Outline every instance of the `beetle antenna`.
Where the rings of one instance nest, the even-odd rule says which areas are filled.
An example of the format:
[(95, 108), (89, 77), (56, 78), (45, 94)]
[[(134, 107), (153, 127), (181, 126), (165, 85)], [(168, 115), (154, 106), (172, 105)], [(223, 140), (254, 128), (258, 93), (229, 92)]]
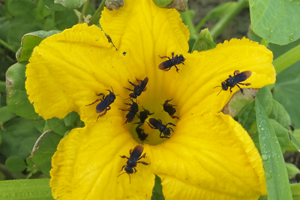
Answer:
[(123, 174), (127, 172), (122, 172), (124, 173), (119, 174), (117, 177), (121, 176)]
[[(219, 93), (218, 92), (217, 97), (221, 92), (223, 89), (221, 89)], [(221, 87), (221, 86), (220, 85), (220, 87)]]

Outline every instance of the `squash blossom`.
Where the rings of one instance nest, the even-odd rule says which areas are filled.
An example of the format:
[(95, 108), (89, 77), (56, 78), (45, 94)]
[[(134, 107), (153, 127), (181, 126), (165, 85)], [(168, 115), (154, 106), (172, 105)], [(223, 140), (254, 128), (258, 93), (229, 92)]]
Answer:
[[(236, 71), (251, 71), (252, 75), (246, 81), (250, 86), (241, 85), (242, 88), (250, 87), (259, 88), (275, 82), (275, 71), (272, 65), (272, 53), (265, 47), (247, 39), (233, 39), (218, 45), (215, 49), (201, 52), (188, 53), (188, 45), (189, 33), (187, 27), (183, 24), (177, 11), (159, 8), (150, 0), (126, 0), (122, 8), (116, 11), (103, 10), (100, 22), (103, 31), (95, 26), (80, 24), (43, 40), (39, 46), (35, 48), (26, 70), (26, 87), (30, 100), (34, 105), (36, 112), (47, 120), (53, 117), (63, 118), (72, 111), (78, 112), (86, 127), (73, 129), (59, 144), (57, 150), (52, 159), (51, 179), (50, 184), (54, 198), (59, 200), (130, 199), (151, 199), (156, 174), (162, 179), (163, 193), (166, 200), (177, 199), (256, 200), (261, 195), (266, 195), (266, 186), (262, 160), (251, 138), (245, 130), (231, 117), (220, 112), (235, 92), (240, 89), (236, 86), (219, 94), (221, 83)], [(139, 144), (143, 146), (142, 156), (135, 166), (129, 166), (135, 173), (127, 174), (125, 170), (130, 153), (130, 149), (134, 149)], [(178, 73), (173, 65), (168, 72), (161, 69), (161, 63), (173, 58), (172, 53), (176, 56), (182, 55), (185, 59), (183, 63), (177, 64)], [(147, 77), (148, 82), (142, 92), (135, 98), (129, 97), (135, 87), (139, 88)], [(163, 104), (175, 109), (175, 114), (164, 111)], [(146, 110), (151, 114), (141, 121), (141, 112)], [(116, 97), (112, 102), (108, 99), (111, 91)], [(138, 106), (138, 112), (131, 107), (135, 102)], [(106, 35), (110, 36), (112, 43), (108, 41)], [(163, 125), (161, 129), (157, 129), (156, 125)]]

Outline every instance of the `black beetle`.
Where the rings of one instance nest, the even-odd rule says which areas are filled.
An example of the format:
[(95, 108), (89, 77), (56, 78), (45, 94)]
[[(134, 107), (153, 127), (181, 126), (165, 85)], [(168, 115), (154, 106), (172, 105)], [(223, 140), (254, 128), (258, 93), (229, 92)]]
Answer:
[(177, 110), (173, 107), (176, 106), (176, 105), (169, 104), (168, 101), (169, 103), (172, 99), (170, 100), (166, 100), (163, 105), (163, 107), (164, 111), (168, 113), (173, 119), (175, 118), (180, 119), (176, 116), (174, 116), (174, 115), (176, 111)]
[(141, 156), (142, 153), (144, 148), (143, 147), (142, 145), (137, 145), (132, 151), (132, 148), (129, 152), (130, 156), (129, 159), (128, 157), (124, 155), (122, 156), (120, 155), (121, 158), (128, 158), (127, 165), (124, 165), (121, 170), (122, 171), (125, 167), (125, 172), (119, 175), (118, 177), (126, 172), (129, 176), (130, 179), (130, 174), (136, 173), (137, 171), (135, 167), (136, 167), (137, 163), (141, 163), (145, 165), (149, 165), (150, 164), (139, 160), (143, 158), (146, 158), (146, 153), (145, 153)]
[(149, 135), (145, 133), (144, 130), (145, 129), (140, 128), (142, 124), (141, 124), (137, 126), (136, 129), (136, 130), (138, 137), (141, 141), (141, 142), (145, 141), (148, 136)]
[(138, 124), (143, 124), (150, 114), (151, 115), (155, 113), (150, 113), (150, 111), (149, 111), (144, 108), (143, 107), (144, 111), (141, 111), (138, 116), (140, 118), (140, 122), (135, 123)]
[(160, 132), (160, 138), (170, 138), (170, 134), (171, 134), (170, 130), (174, 131), (171, 127), (167, 127), (167, 125), (169, 125), (176, 126), (172, 123), (167, 123), (166, 125), (162, 124), (162, 122), (159, 118), (158, 120), (154, 118), (150, 118), (149, 121), (151, 123), (148, 123), (150, 127), (154, 129), (158, 129)]
[(174, 66), (175, 66), (177, 73), (179, 70), (176, 65), (181, 64), (185, 65), (184, 64), (185, 59), (182, 54), (178, 55), (177, 54), (174, 58), (174, 52), (172, 52), (172, 59), (167, 56), (161, 56), (163, 57), (159, 56), (159, 57), (163, 59), (164, 58), (168, 58), (169, 60), (163, 62), (157, 67), (160, 69), (165, 71), (169, 71), (173, 65)]
[(133, 121), (135, 117), (136, 113), (137, 113), (139, 108), (138, 109), (138, 104), (131, 99), (132, 103), (133, 104), (125, 103), (125, 104), (130, 106), (130, 108), (126, 109), (121, 109), (119, 108), (120, 110), (125, 111), (129, 111), (126, 116), (126, 120), (125, 123), (129, 122), (129, 123)]
[(96, 113), (103, 113), (98, 115), (100, 116), (97, 117), (97, 121), (98, 119), (98, 118), (103, 116), (105, 115), (107, 111), (111, 109), (110, 105), (113, 103), (116, 98), (116, 95), (112, 92), (110, 90), (106, 90), (110, 92), (109, 93), (106, 97), (104, 93), (97, 94), (97, 96), (102, 96), (102, 99), (98, 99), (92, 103), (85, 106), (89, 106), (92, 105), (97, 102), (100, 101), (101, 101), (96, 107)]
[(133, 90), (128, 88), (124, 88), (130, 91), (134, 91), (133, 92), (132, 94), (131, 92), (129, 96), (132, 98), (136, 98), (141, 95), (141, 94), (144, 90), (145, 92), (147, 88), (146, 86), (148, 82), (148, 78), (147, 76), (144, 80), (140, 80), (136, 78), (136, 79), (138, 83), (138, 85), (136, 85), (128, 80), (129, 83), (134, 86), (134, 89)]
[(233, 91), (231, 90), (235, 85), (239, 87), (242, 93), (243, 93), (243, 89), (238, 85), (243, 85), (248, 86), (252, 84), (248, 83), (239, 83), (243, 81), (244, 81), (250, 77), (252, 73), (251, 71), (245, 71), (240, 73), (239, 70), (235, 70), (237, 71), (234, 71), (234, 76), (229, 75), (229, 78), (225, 80), (225, 81), (221, 83), (221, 86), (215, 86), (218, 87), (222, 87), (221, 91), (217, 94), (219, 95), (219, 94), (222, 90), (227, 91), (229, 86), (230, 90), (231, 93)]

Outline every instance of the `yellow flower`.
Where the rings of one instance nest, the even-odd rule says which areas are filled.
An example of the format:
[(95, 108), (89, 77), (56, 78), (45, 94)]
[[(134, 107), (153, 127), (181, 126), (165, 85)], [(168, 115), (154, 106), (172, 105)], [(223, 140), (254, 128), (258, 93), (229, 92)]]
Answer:
[[(73, 200), (88, 199), (151, 199), (155, 176), (161, 177), (164, 199), (238, 199), (257, 199), (262, 194), (266, 194), (265, 178), (261, 158), (251, 139), (245, 130), (229, 116), (219, 112), (239, 88), (235, 87), (231, 91), (223, 91), (217, 96), (221, 85), (235, 70), (253, 72), (247, 81), (255, 89), (275, 82), (275, 71), (272, 65), (272, 53), (264, 47), (247, 39), (233, 39), (218, 45), (215, 49), (203, 52), (187, 53), (189, 34), (177, 11), (158, 8), (151, 0), (125, 1), (125, 6), (117, 11), (104, 10), (100, 22), (104, 32), (99, 27), (81, 24), (45, 39), (34, 51), (27, 66), (26, 77), (26, 87), (30, 100), (39, 114), (46, 119), (57, 117), (62, 118), (72, 111), (78, 111), (86, 127), (73, 129), (60, 143), (52, 160), (51, 181), (52, 193), (55, 199)], [(128, 81), (138, 85), (136, 79), (143, 80), (148, 77), (147, 89), (136, 98), (140, 112), (144, 108), (155, 114), (150, 115), (143, 125), (134, 124), (140, 121), (137, 116), (132, 123), (125, 123), (128, 111), (119, 110), (130, 108), (125, 103), (131, 104), (136, 101), (128, 99), (131, 92), (123, 87), (134, 88)], [(136, 173), (129, 176), (120, 171), (127, 161), (123, 156), (129, 157), (129, 150), (139, 144), (143, 144), (146, 157), (139, 160), (150, 164), (137, 163)], [(96, 94), (110, 95), (108, 89), (115, 94), (117, 98), (110, 105), (111, 109), (104, 115), (98, 118), (104, 112), (96, 113), (96, 107), (101, 101), (91, 104), (102, 97)], [(185, 59), (184, 64), (178, 64), (178, 73), (173, 66), (168, 72), (158, 69), (159, 64), (167, 60), (164, 56), (172, 57), (172, 51), (176, 55), (182, 54)], [(149, 127), (149, 118), (161, 119), (163, 124), (173, 123), (170, 138), (160, 138), (160, 131)], [(162, 104), (167, 100), (172, 100), (168, 103), (175, 105), (177, 119), (164, 112)], [(150, 135), (142, 142), (138, 137), (136, 130), (137, 126)], [(112, 38), (113, 44), (109, 43), (104, 33)]]

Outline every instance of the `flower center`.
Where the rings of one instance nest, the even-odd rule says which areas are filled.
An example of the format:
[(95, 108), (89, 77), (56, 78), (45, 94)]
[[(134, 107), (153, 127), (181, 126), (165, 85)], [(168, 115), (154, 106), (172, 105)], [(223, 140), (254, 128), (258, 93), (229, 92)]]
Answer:
[(160, 95), (152, 95), (158, 93), (150, 87), (144, 91), (145, 85), (143, 81), (149, 78), (142, 80), (136, 80), (135, 82), (131, 82), (132, 87), (128, 87), (129, 91), (129, 98), (122, 109), (124, 112), (123, 116), (125, 117), (127, 123), (123, 125), (126, 125), (128, 129), (132, 136), (138, 143), (145, 144), (156, 145), (161, 143), (169, 139), (173, 135), (176, 128), (176, 124), (179, 118), (177, 110), (176, 100), (171, 97), (166, 97), (164, 92), (159, 92)]

